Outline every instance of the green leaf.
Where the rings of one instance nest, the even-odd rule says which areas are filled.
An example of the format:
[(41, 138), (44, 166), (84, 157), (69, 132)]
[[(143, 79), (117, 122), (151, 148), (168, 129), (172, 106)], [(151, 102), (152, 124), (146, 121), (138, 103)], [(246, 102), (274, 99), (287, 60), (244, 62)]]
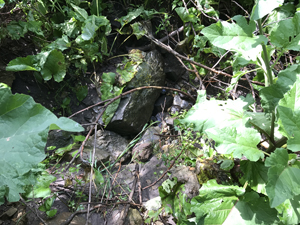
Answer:
[(300, 12), (296, 12), (293, 18), (287, 19), (279, 22), (277, 26), (273, 29), (270, 35), (270, 39), (272, 44), (279, 48), (283, 48), (288, 50), (292, 50), (299, 51), (300, 49), (299, 43), (300, 39)]
[(0, 161), (0, 188), (2, 195), (0, 196), (0, 200), (4, 200), (4, 195), (10, 202), (19, 201), (19, 193), (24, 193), (24, 186), (27, 184), (34, 184), (35, 179), (31, 170), (36, 167), (38, 163), (42, 161), (45, 157), (44, 149), (45, 149), (49, 128), (51, 124), (59, 124), (59, 127), (75, 132), (80, 132), (84, 130), (79, 124), (67, 118), (59, 119), (51, 112), (39, 104), (36, 104), (30, 96), (19, 94), (12, 95), (9, 89), (0, 89), (0, 152), (1, 156)]
[(298, 195), (293, 198), (288, 200), (287, 200), (283, 203), (276, 207), (276, 208), (279, 213), (278, 217), (280, 218), (280, 222), (281, 221), (285, 224), (299, 224), (300, 222), (300, 195)]
[(297, 76), (300, 75), (300, 65), (295, 64), (282, 71), (280, 71), (278, 75), (278, 79), (276, 83), (268, 87), (261, 89), (260, 94), (261, 100), (261, 104), (265, 112), (270, 112), (274, 111), (276, 106), (277, 106), (279, 101), (284, 95), (287, 91), (291, 89), (296, 80)]
[[(102, 78), (103, 82), (107, 83), (108, 84), (112, 85), (116, 82), (115, 81), (116, 74), (112, 72), (108, 72), (110, 73), (103, 73)], [(103, 100), (109, 99), (107, 97), (103, 97), (105, 98)], [(105, 94), (106, 93), (104, 90), (102, 94)]]
[(80, 87), (76, 89), (76, 96), (79, 102), (80, 100), (80, 102), (87, 96), (88, 92), (88, 88), (85, 84), (85, 86), (80, 86)]
[(265, 189), (268, 178), (267, 174), (268, 170), (268, 169), (264, 164), (262, 161), (255, 162), (247, 161), (249, 160), (244, 160), (240, 162), (240, 168), (243, 173), (244, 174), (240, 180), (241, 184), (244, 185), (247, 181), (251, 188), (251, 189), (259, 193), (265, 194), (266, 196), (266, 189)]
[(202, 186), (200, 190), (199, 189), (200, 194), (191, 200), (191, 212), (194, 212), (198, 221), (204, 221), (200, 224), (222, 224), (226, 219), (232, 209), (238, 201), (240, 196), (244, 194), (245, 190), (243, 188), (236, 186), (219, 185), (215, 180), (210, 180)]
[(288, 137), (287, 146), (288, 144), (288, 149), (293, 151), (295, 152), (299, 151), (300, 147), (300, 141), (298, 137), (300, 137), (300, 76), (297, 76), (297, 80), (291, 90), (286, 93), (285, 92), (284, 98), (281, 99), (277, 108), (278, 116), (279, 117), (278, 124), (279, 124), (281, 133), (285, 136)]
[(69, 41), (67, 36), (66, 35), (62, 35), (62, 38), (59, 38), (54, 41), (50, 44), (45, 47), (45, 49), (50, 50), (52, 50), (57, 49), (63, 51), (69, 48), (70, 46), (71, 48), (71, 43)]
[(137, 22), (131, 25), (131, 26), (133, 30), (133, 34), (136, 35), (136, 36), (138, 40), (146, 34), (146, 32), (143, 28), (141, 24), (142, 23)]
[(233, 225), (250, 224), (248, 225), (257, 224), (276, 224), (277, 220), (277, 213), (275, 209), (271, 209), (267, 200), (263, 197), (260, 197), (256, 192), (245, 193), (244, 189), (238, 186), (220, 185), (214, 180), (209, 180), (200, 190), (200, 194), (192, 199), (191, 204), (191, 211), (195, 213), (197, 220), (197, 224), (214, 224)]
[(42, 61), (41, 59), (41, 67), (42, 65), (41, 74), (42, 76), (45, 81), (49, 80), (53, 77), (56, 82), (61, 82), (65, 76), (66, 74), (66, 65), (64, 55), (59, 51), (55, 49), (56, 50), (53, 50), (44, 54), (44, 57)]
[(236, 158), (241, 158), (244, 156), (251, 161), (256, 161), (264, 158), (263, 151), (259, 150), (257, 146), (261, 138), (259, 132), (254, 129), (250, 128), (240, 128), (238, 129), (234, 127), (225, 127), (220, 129), (216, 128), (211, 128), (213, 129), (206, 130), (207, 135), (211, 138), (216, 142), (216, 148), (219, 154), (232, 154)]
[(185, 7), (177, 7), (175, 10), (176, 12), (184, 23), (189, 22), (197, 23), (198, 20), (196, 16), (195, 15), (188, 12)]
[(187, 216), (191, 214), (190, 209), (190, 205), (187, 198), (186, 194), (183, 194), (184, 190), (184, 184), (182, 184), (177, 182), (177, 178), (174, 178), (172, 182), (170, 179), (169, 179), (163, 182), (162, 186), (159, 187), (159, 194), (161, 198), (162, 203), (162, 207), (164, 208), (166, 213), (173, 213), (173, 214), (177, 220), (178, 224), (189, 224), (187, 220)]
[(0, 0), (0, 8), (4, 8), (3, 7), (5, 4), (4, 0)]
[[(56, 181), (56, 177), (55, 177), (47, 172), (48, 171), (44, 171), (40, 176), (39, 174), (36, 184), (32, 187), (28, 187), (29, 192), (27, 194), (26, 192), (26, 197), (29, 198), (45, 198), (51, 195), (51, 191), (50, 187), (49, 187), (52, 182)], [(50, 205), (50, 207), (49, 210), (51, 207)]]
[(277, 211), (274, 209), (270, 208), (269, 203), (265, 197), (261, 197), (255, 192), (250, 192), (242, 196), (230, 213), (223, 225), (239, 225), (243, 224), (243, 225), (266, 224), (266, 225), (271, 224), (278, 224)]
[(100, 171), (96, 170), (94, 170), (94, 175), (95, 173), (94, 177), (94, 181), (97, 187), (99, 187), (104, 183), (104, 179), (102, 173)]
[(88, 17), (88, 13), (84, 9), (77, 6), (71, 3), (71, 5), (74, 9), (76, 14), (75, 14), (77, 19), (80, 21), (84, 22), (87, 18)]
[(125, 16), (122, 17), (116, 20), (121, 23), (121, 29), (127, 24), (134, 20), (135, 19), (139, 16), (140, 16), (141, 12), (142, 14), (144, 10), (144, 7), (142, 6), (138, 8), (133, 11), (130, 12)]
[(18, 57), (10, 61), (6, 68), (7, 71), (27, 71), (25, 70), (39, 71), (40, 69), (37, 65), (38, 61), (38, 57), (33, 55), (30, 55), (26, 57)]
[[(206, 91), (198, 91), (198, 95), (196, 104), (189, 110), (184, 119), (178, 120), (182, 123), (187, 124), (194, 124), (194, 129), (198, 131), (203, 132), (211, 128), (218, 127), (220, 128), (232, 126), (237, 127), (243, 126), (248, 121), (247, 117), (244, 113), (244, 107), (248, 105), (248, 102), (243, 100), (239, 98), (235, 101), (229, 100), (225, 101), (215, 100), (206, 100)], [(201, 115), (201, 117), (198, 116)]]
[(285, 0), (257, 0), (255, 5), (254, 6), (252, 10), (251, 16), (251, 20), (257, 20), (263, 18), (263, 17), (271, 12), (272, 12), (272, 10), (282, 5), (284, 1)]
[(238, 23), (229, 23), (225, 21), (216, 23), (204, 28), (201, 33), (208, 38), (208, 39), (213, 45), (227, 50), (234, 51), (242, 55), (245, 59), (249, 60), (253, 60), (255, 61), (261, 51), (261, 43), (267, 43), (268, 39), (263, 35), (254, 36), (253, 33), (256, 28), (255, 21), (250, 21), (248, 25), (245, 18), (239, 15), (232, 18)]
[[(280, 149), (276, 149), (274, 153), (272, 153), (270, 157), (265, 160), (265, 166), (270, 167), (268, 173), (268, 183), (266, 187), (267, 194), (270, 199), (270, 204), (272, 208), (277, 206), (281, 204), (287, 200), (292, 198), (300, 194), (300, 168), (298, 164), (294, 164), (290, 165), (291, 160), (286, 149)], [(294, 155), (294, 160), (296, 157)]]

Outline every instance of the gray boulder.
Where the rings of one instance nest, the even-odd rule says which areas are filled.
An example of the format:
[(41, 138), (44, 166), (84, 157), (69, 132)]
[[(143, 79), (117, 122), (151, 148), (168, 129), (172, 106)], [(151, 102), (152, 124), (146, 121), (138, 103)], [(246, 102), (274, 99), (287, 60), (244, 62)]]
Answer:
[[(118, 107), (118, 108), (109, 124), (106, 128), (122, 135), (134, 135), (140, 132), (145, 124), (149, 121), (153, 110), (155, 101), (156, 101), (160, 94), (161, 90), (157, 89), (145, 89), (138, 91), (136, 91), (122, 98)], [(123, 92), (139, 87), (144, 86), (163, 86), (165, 79), (165, 74), (163, 71), (163, 58), (157, 50), (154, 50), (147, 53), (142, 64), (139, 65), (138, 70), (135, 76), (126, 86), (126, 88)]]

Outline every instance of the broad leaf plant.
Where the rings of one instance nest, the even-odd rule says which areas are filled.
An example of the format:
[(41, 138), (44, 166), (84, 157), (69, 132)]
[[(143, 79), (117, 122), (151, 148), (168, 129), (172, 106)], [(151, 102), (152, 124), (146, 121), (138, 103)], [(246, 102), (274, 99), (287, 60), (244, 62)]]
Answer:
[[(296, 12), (292, 18), (286, 18), (275, 24), (270, 31), (269, 35), (265, 35), (261, 20), (283, 5), (284, 0), (257, 0), (250, 16), (246, 18), (240, 15), (235, 16), (229, 21), (219, 21), (202, 29), (201, 34), (215, 47), (233, 52), (234, 84), (244, 73), (239, 69), (249, 64), (255, 64), (258, 76), (253, 79), (259, 80), (258, 75), (263, 73), (264, 87), (253, 86), (259, 90), (262, 110), (254, 110), (253, 105), (255, 101), (251, 95), (243, 96), (235, 100), (224, 100), (208, 99), (205, 91), (198, 91), (198, 98), (196, 104), (189, 110), (184, 119), (179, 119), (180, 123), (192, 126), (195, 131), (207, 136), (214, 141), (217, 153), (228, 159), (238, 159), (242, 176), (239, 180), (239, 184), (232, 185), (225, 182), (221, 184), (212, 179), (203, 184), (199, 191), (200, 194), (188, 202), (183, 201), (181, 191), (184, 185), (179, 186), (166, 184), (159, 188), (163, 206), (166, 212), (173, 214), (179, 224), (300, 224), (300, 164), (299, 160), (300, 136), (300, 64), (294, 64), (281, 71), (275, 76), (271, 66), (271, 56), (276, 52), (278, 57), (288, 50), (299, 51), (300, 29), (300, 12)], [(165, 193), (172, 193), (178, 200), (170, 199)], [(260, 146), (262, 140), (268, 143), (268, 147), (264, 148)]]

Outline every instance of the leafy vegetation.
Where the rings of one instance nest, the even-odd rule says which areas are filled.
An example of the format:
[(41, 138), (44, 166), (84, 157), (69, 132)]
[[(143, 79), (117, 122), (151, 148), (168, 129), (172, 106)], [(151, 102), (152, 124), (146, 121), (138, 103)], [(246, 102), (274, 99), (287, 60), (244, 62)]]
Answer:
[[(177, 120), (177, 129), (182, 130), (181, 147), (186, 153), (185, 164), (195, 166), (197, 161), (203, 164), (217, 164), (229, 179), (219, 179), (216, 173), (205, 174), (204, 170), (213, 170), (212, 167), (202, 167), (202, 173), (197, 176), (201, 187), (198, 195), (189, 200), (183, 192), (185, 187), (175, 179), (165, 181), (159, 189), (162, 207), (158, 210), (148, 213), (152, 219), (157, 219), (162, 210), (173, 215), (178, 224), (298, 224), (300, 208), (300, 165), (299, 160), (300, 114), (299, 104), (300, 72), (299, 57), (289, 61), (279, 70), (275, 70), (281, 57), (290, 51), (299, 52), (300, 25), (299, 5), (295, 6), (294, 1), (274, 0), (256, 0), (254, 6), (247, 1), (242, 1), (242, 12), (252, 8), (252, 12), (246, 16), (236, 15), (226, 21), (221, 16), (218, 11), (219, 2), (210, 0), (192, 1), (187, 5), (183, 1), (173, 0), (170, 11), (174, 10), (184, 25), (184, 38), (175, 49), (188, 55), (197, 62), (205, 63), (205, 53), (221, 57), (230, 52), (230, 56), (222, 66), (231, 65), (233, 74), (231, 84), (226, 90), (225, 94), (230, 92), (243, 76), (255, 72), (253, 80), (265, 84), (250, 83), (259, 93), (259, 101), (250, 94), (234, 99), (219, 99), (209, 98), (204, 90), (198, 92), (197, 103), (181, 118)], [(87, 71), (88, 63), (100, 62), (112, 52), (108, 48), (107, 37), (111, 32), (110, 22), (102, 13), (104, 9), (111, 10), (109, 5), (99, 1), (86, 2), (33, 1), (29, 4), (19, 4), (27, 14), (26, 21), (11, 21), (3, 30), (2, 39), (6, 35), (14, 39), (22, 38), (28, 32), (33, 33), (35, 43), (41, 50), (38, 54), (14, 59), (6, 66), (9, 71), (33, 71), (45, 81), (52, 79), (57, 82), (62, 82), (67, 73), (67, 68), (71, 65), (77, 68), (76, 73), (80, 74), (80, 70)], [(81, 127), (75, 123), (64, 118), (57, 119), (51, 112), (33, 102), (30, 97), (23, 95), (12, 95), (7, 88), (1, 88), (0, 93), (0, 124), (5, 128), (0, 134), (0, 140), (4, 156), (1, 160), (0, 204), (4, 202), (4, 196), (10, 201), (17, 201), (20, 193), (26, 193), (28, 197), (49, 197), (49, 184), (54, 181), (52, 176), (48, 177), (38, 165), (45, 157), (44, 150), (48, 129), (62, 129), (72, 131), (82, 131)], [(171, 16), (165, 12), (148, 8), (155, 4), (145, 0), (141, 5), (135, 5), (128, 13), (117, 20), (121, 25), (117, 32), (122, 35), (134, 35), (139, 39), (150, 32), (145, 22), (139, 20), (160, 16), (161, 22), (155, 29), (157, 35), (163, 30), (169, 31)], [(121, 94), (125, 86), (133, 77), (142, 57), (141, 52), (130, 52), (131, 60), (124, 62), (123, 68), (118, 68), (117, 72), (120, 76), (116, 86), (116, 73), (103, 73), (100, 92), (105, 101)], [(117, 100), (106, 109), (103, 120), (107, 125), (119, 104)], [(40, 209), (52, 217), (55, 213), (51, 208), (53, 197), (46, 199)], [(200, 152), (194, 148), (195, 139), (207, 138)], [(88, 91), (84, 88), (79, 88), (77, 99), (82, 100)], [(101, 171), (96, 170), (99, 185), (103, 183)], [(207, 73), (206, 69), (195, 66), (201, 76)], [(25, 188), (36, 182), (34, 193)], [(204, 15), (208, 18), (204, 23), (200, 15)], [(60, 152), (68, 151), (73, 146), (69, 146)], [(266, 148), (261, 146), (261, 142), (268, 143)], [(158, 1), (158, 6), (164, 6), (162, 2)], [(124, 5), (129, 8), (129, 4), (124, 1)], [(237, 167), (234, 175), (231, 170)], [(66, 100), (64, 108), (70, 103)], [(0, 2), (0, 7), (5, 4)], [(187, 65), (191, 69), (195, 68)]]

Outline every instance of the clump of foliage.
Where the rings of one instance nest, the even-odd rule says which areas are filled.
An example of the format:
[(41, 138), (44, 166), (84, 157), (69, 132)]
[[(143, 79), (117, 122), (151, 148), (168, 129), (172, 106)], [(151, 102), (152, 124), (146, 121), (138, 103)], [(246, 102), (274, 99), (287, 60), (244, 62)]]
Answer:
[[(200, 194), (189, 201), (181, 192), (185, 185), (172, 181), (166, 181), (159, 190), (163, 206), (166, 212), (173, 214), (179, 224), (298, 224), (300, 220), (299, 216), (300, 206), (300, 181), (299, 177), (300, 171), (299, 153), (300, 145), (298, 140), (300, 135), (299, 124), (299, 109), (300, 65), (294, 64), (289, 66), (275, 75), (270, 64), (272, 55), (278, 60), (288, 50), (299, 51), (299, 12), (295, 12), (292, 18), (287, 18), (277, 23), (270, 28), (263, 29), (261, 20), (266, 16), (280, 11), (280, 7), (284, 2), (283, 0), (273, 1), (262, 1), (258, 0), (254, 6), (251, 15), (247, 18), (240, 15), (234, 16), (230, 22), (220, 21), (202, 29), (200, 37), (217, 48), (228, 50), (234, 53), (233, 59), (234, 78), (232, 82), (237, 82), (240, 77), (246, 73), (239, 68), (253, 63), (258, 71), (254, 79), (265, 83), (265, 87), (255, 86), (259, 91), (263, 112), (255, 110), (253, 97), (249, 95), (233, 100), (229, 99), (225, 101), (213, 99), (207, 100), (206, 91), (198, 91), (198, 97), (197, 102), (184, 118), (179, 120), (179, 122), (193, 127), (194, 130), (214, 140), (216, 152), (229, 159), (235, 158), (240, 160), (241, 177), (235, 185), (229, 182), (218, 183), (213, 179), (203, 184), (200, 190)], [(269, 147), (265, 149), (260, 146), (261, 140), (267, 142)], [(278, 61), (273, 61), (273, 67)], [(267, 39), (265, 32), (269, 34)], [(268, 22), (272, 22), (270, 17)]]
[(101, 15), (106, 6), (100, 1), (92, 1), (91, 3), (76, 1), (68, 1), (64, 2), (56, 1), (30, 1), (30, 3), (26, 2), (21, 2), (15, 7), (19, 7), (24, 11), (26, 15), (25, 21), (11, 21), (6, 27), (1, 29), (5, 33), (11, 38), (17, 40), (29, 33), (37, 46), (40, 46), (41, 50), (38, 54), (25, 57), (19, 57), (11, 61), (6, 68), (9, 71), (24, 71), (28, 70), (37, 72), (37, 76), (41, 76), (43, 80), (47, 81), (53, 78), (56, 82), (60, 82), (64, 79), (67, 69), (70, 65), (75, 66), (77, 73), (81, 70), (86, 71), (88, 63), (102, 61), (104, 56), (108, 54), (107, 43), (107, 36), (111, 31), (110, 21), (105, 17)]

